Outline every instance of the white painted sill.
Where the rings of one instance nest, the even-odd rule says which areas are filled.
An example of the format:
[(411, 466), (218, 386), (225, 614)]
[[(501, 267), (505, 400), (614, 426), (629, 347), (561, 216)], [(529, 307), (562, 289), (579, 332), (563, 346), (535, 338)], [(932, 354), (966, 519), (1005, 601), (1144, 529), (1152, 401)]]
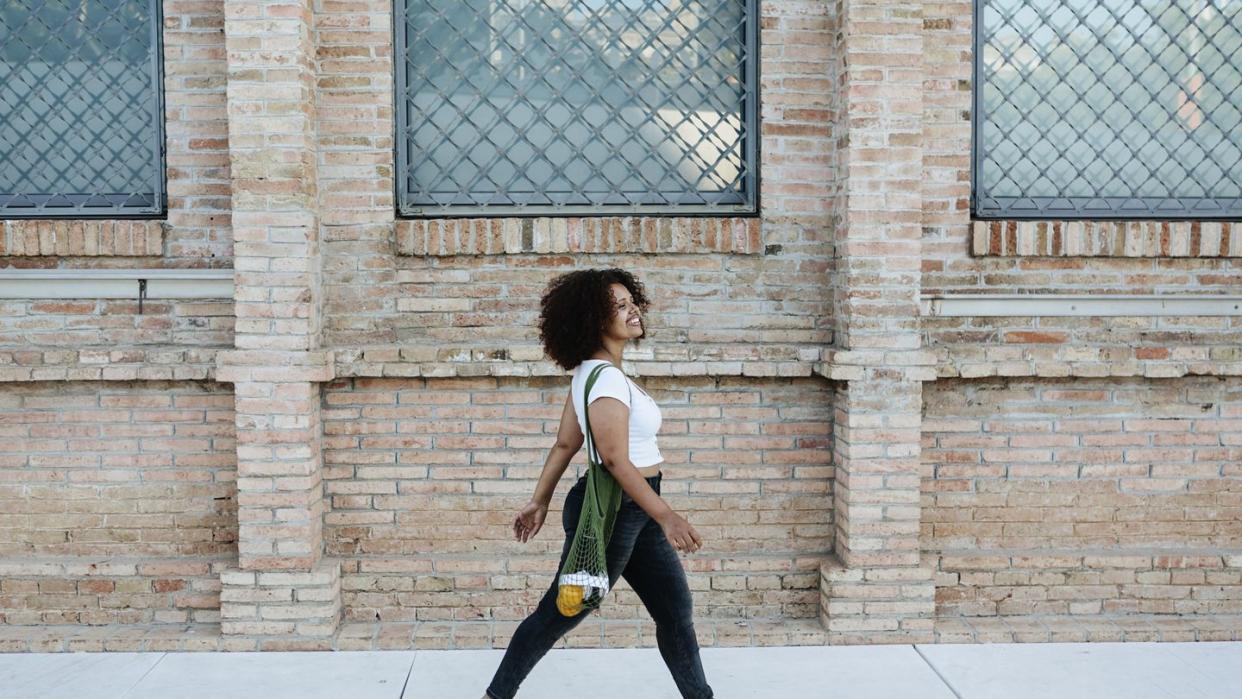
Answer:
[(107, 299), (111, 298), (140, 299), (232, 299), (234, 294), (233, 269), (133, 269), (111, 270), (79, 269), (1, 269), (0, 274), (0, 299)]
[(1042, 294), (956, 294), (941, 296), (922, 296), (922, 315), (932, 317), (1043, 317), (1076, 316), (1115, 317), (1123, 316), (1140, 317), (1165, 316), (1242, 316), (1242, 296), (1236, 295), (1072, 295)]

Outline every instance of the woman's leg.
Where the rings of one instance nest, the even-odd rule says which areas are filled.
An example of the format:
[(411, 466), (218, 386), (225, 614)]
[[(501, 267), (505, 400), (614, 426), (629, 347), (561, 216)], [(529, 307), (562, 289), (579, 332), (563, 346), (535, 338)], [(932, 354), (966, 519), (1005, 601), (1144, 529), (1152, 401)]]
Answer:
[(705, 677), (694, 627), (692, 600), (682, 563), (658, 524), (652, 520), (640, 532), (623, 576), (640, 598), (656, 624), (657, 643), (662, 656), (682, 696), (688, 699), (707, 699), (714, 695)]
[(561, 637), (576, 626), (589, 614), (589, 609), (571, 617), (564, 617), (556, 607), (557, 583), (560, 567), (564, 562), (572, 537), (567, 537), (560, 563), (549, 590), (545, 593), (534, 611), (519, 625), (508, 645), (504, 656), (487, 690), (487, 695), (493, 699), (511, 699), (519, 686), (534, 666)]
[[(586, 610), (572, 617), (564, 617), (556, 607), (559, 571), (567, 556), (580, 515), (585, 484), (580, 480), (566, 497), (563, 518), (566, 537), (560, 560), (550, 586), (533, 613), (520, 624), (513, 637), (487, 691), (491, 699), (511, 699), (521, 683), (537, 663), (559, 639), (579, 624), (590, 612)], [(615, 584), (630, 557), (635, 540), (649, 518), (628, 497), (624, 497), (606, 551), (606, 560), (611, 583)]]

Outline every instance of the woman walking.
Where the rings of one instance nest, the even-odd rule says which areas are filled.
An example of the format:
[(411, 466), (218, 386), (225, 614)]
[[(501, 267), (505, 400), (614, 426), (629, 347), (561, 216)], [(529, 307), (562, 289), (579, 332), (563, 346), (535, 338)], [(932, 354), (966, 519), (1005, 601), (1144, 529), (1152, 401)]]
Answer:
[[(683, 697), (699, 699), (714, 696), (704, 674), (692, 618), (692, 600), (678, 552), (693, 553), (703, 545), (695, 529), (660, 497), (661, 457), (656, 440), (662, 416), (655, 401), (620, 370), (624, 346), (645, 336), (642, 317), (649, 304), (641, 285), (630, 273), (620, 269), (572, 271), (553, 280), (541, 301), (540, 334), (547, 356), (574, 375), (555, 443), (546, 460), (532, 499), (518, 512), (513, 524), (515, 538), (524, 543), (541, 530), (555, 486), (585, 439), (585, 390), (589, 373), (603, 364), (590, 393), (590, 428), (598, 459), (622, 489), (621, 503), (605, 553), (610, 586), (623, 576), (656, 622), (658, 648)], [(557, 607), (558, 584), (555, 570), (552, 583), (535, 610), (518, 626), (484, 698), (511, 699), (532, 668), (563, 635), (576, 626), (590, 610), (566, 616)], [(562, 517), (566, 538), (558, 571), (564, 564), (579, 521), (587, 479), (584, 475), (567, 494)]]

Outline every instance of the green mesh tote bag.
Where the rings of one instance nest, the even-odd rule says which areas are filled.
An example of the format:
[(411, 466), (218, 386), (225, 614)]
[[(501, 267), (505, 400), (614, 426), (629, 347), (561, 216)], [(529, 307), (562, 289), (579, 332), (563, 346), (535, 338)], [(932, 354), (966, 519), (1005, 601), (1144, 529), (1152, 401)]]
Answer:
[(584, 421), (587, 427), (585, 436), (588, 462), (584, 499), (578, 524), (569, 552), (558, 578), (557, 609), (565, 616), (574, 616), (588, 609), (595, 609), (600, 605), (610, 586), (606, 560), (606, 550), (621, 501), (622, 489), (615, 479), (596, 458), (594, 440), (589, 421), (589, 395), (600, 373), (609, 365), (601, 364), (589, 374), (584, 390)]

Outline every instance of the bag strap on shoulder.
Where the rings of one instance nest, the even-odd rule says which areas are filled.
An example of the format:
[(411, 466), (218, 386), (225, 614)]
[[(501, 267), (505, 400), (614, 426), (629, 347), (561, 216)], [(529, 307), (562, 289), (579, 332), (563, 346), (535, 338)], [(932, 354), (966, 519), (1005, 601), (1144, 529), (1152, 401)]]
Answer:
[[(590, 373), (585, 383), (584, 391), (583, 408), (584, 423), (586, 427), (586, 432), (585, 436), (588, 460), (591, 463), (599, 463), (595, 458), (594, 439), (590, 425), (589, 416), (590, 393), (603, 370), (611, 366), (616, 367), (609, 362), (597, 365)], [(632, 390), (627, 379), (626, 383), (630, 395), (631, 405), (633, 405)]]

